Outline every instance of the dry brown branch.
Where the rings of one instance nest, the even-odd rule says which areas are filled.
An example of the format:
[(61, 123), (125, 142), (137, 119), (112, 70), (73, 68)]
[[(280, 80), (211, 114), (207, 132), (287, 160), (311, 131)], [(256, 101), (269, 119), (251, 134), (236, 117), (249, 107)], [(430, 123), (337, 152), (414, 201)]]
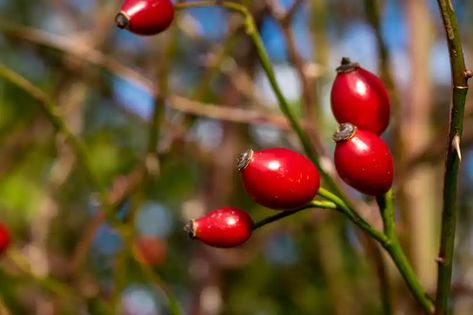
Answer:
[[(108, 56), (80, 41), (46, 32), (26, 27), (14, 25), (7, 25), (1, 24), (0, 31), (9, 36), (30, 42), (37, 45), (45, 46), (56, 49), (68, 55), (73, 56), (89, 63), (103, 68), (137, 86), (154, 96), (158, 93), (152, 80), (133, 68), (124, 65), (110, 56)], [(206, 117), (219, 120), (239, 123), (271, 125), (278, 128), (289, 129), (289, 125), (286, 118), (281, 115), (255, 110), (240, 109), (217, 105), (208, 104), (191, 100), (182, 96), (175, 95), (171, 95), (166, 104), (169, 108), (189, 114)]]
[[(115, 180), (107, 198), (109, 204), (115, 207), (124, 201), (127, 196), (138, 187), (144, 179), (146, 171), (146, 169), (141, 165), (134, 169), (128, 175), (119, 177)], [(86, 256), (95, 235), (94, 231), (96, 231), (106, 218), (106, 212), (101, 209), (98, 210), (96, 214), (91, 220), (81, 238), (75, 248), (71, 261), (69, 272), (73, 276), (80, 267)]]

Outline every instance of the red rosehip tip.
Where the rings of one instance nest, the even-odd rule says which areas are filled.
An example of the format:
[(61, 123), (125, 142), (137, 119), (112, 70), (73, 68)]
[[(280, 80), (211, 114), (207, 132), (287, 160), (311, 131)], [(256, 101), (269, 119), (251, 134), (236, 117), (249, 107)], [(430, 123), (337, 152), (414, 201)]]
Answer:
[(237, 162), (237, 170), (240, 171), (241, 171), (246, 168), (252, 159), (253, 157), (254, 152), (252, 149), (248, 149), (248, 150), (244, 152), (238, 157)]
[(336, 69), (337, 73), (347, 73), (353, 71), (357, 68), (360, 67), (359, 63), (353, 62), (347, 57), (342, 57), (340, 65)]
[(122, 29), (126, 29), (128, 27), (129, 23), (129, 19), (126, 14), (125, 14), (121, 12), (115, 16), (115, 22), (118, 27)]
[(189, 236), (189, 237), (194, 239), (196, 238), (195, 229), (195, 220), (190, 220), (184, 225), (183, 229)]

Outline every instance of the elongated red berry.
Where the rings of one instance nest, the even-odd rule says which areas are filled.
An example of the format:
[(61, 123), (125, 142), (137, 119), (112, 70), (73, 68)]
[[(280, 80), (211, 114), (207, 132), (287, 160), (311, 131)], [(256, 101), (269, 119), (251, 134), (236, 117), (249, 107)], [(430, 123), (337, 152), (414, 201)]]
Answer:
[(131, 32), (141, 35), (152, 35), (157, 34), (167, 29), (173, 20), (174, 16), (174, 4), (169, 0), (125, 0), (120, 9), (120, 12), (116, 15), (115, 20), (118, 27), (123, 29), (127, 29)]
[(185, 231), (193, 238), (197, 239), (210, 246), (225, 248), (234, 247), (242, 244), (248, 240), (251, 236), (253, 228), (253, 221), (247, 212), (238, 208), (232, 207), (225, 207), (213, 211), (202, 217), (192, 220), (186, 224)]
[(368, 131), (358, 130), (353, 124), (345, 123), (340, 125), (338, 131), (334, 134), (333, 138), (336, 142), (334, 157), (335, 166), (341, 178), (349, 185), (361, 192), (370, 195), (381, 195), (387, 192), (392, 185), (394, 172), (393, 159), (389, 149), (385, 142), (377, 135)]
[(291, 210), (304, 206), (314, 198), (320, 186), (320, 176), (318, 171), (314, 164), (305, 156), (297, 152), (284, 148), (270, 148), (258, 151), (249, 150), (242, 154), (238, 162), (238, 168), (241, 173), (242, 178), (245, 189), (255, 202), (272, 209), (286, 210)]
[(358, 63), (353, 63), (347, 58), (343, 58), (340, 65), (337, 69), (337, 75), (332, 86), (331, 95), (331, 106), (333, 114), (339, 123), (349, 123), (353, 124), (362, 130), (370, 131), (379, 135), (386, 129), (389, 123), (390, 115), (390, 104), (388, 94), (383, 83), (377, 76), (361, 67)]
[(10, 243), (11, 237), (10, 238), (10, 233), (7, 227), (1, 221), (0, 223), (0, 255), (4, 253), (8, 247)]
[(133, 245), (133, 252), (141, 263), (145, 265), (154, 266), (162, 264), (166, 260), (167, 254), (167, 246), (165, 241), (159, 238), (152, 236), (139, 236), (134, 240)]

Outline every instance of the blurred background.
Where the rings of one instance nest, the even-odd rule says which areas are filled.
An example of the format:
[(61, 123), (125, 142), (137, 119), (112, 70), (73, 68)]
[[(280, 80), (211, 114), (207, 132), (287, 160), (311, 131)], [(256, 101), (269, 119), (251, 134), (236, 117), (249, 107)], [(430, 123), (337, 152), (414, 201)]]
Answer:
[[(246, 195), (234, 166), (237, 155), (247, 149), (281, 146), (301, 151), (300, 144), (282, 115), (239, 16), (219, 8), (200, 8), (178, 11), (171, 29), (155, 37), (140, 37), (116, 28), (113, 20), (122, 2), (115, 0), (15, 0), (0, 0), (0, 61), (44, 91), (57, 105), (57, 109), (71, 131), (84, 141), (96, 179), (92, 179), (62, 133), (57, 133), (38, 101), (8, 81), (0, 78), (0, 220), (10, 228), (13, 240), (11, 248), (0, 260), (0, 314), (112, 314), (137, 315), (186, 314), (196, 315), (359, 314), (383, 314), (382, 295), (389, 294), (395, 314), (418, 314), (415, 303), (395, 268), (360, 231), (339, 214), (324, 210), (308, 210), (260, 229), (245, 245), (232, 249), (213, 249), (190, 239), (182, 230), (184, 222), (224, 205), (238, 206), (248, 211), (256, 221), (275, 213), (252, 202)], [(431, 295), (435, 293), (436, 263), (439, 235), (442, 183), (451, 89), (449, 61), (444, 32), (436, 1), (319, 0), (243, 1), (252, 11), (286, 97), (302, 118), (314, 143), (323, 150), (323, 164), (330, 168), (333, 144), (330, 138), (337, 125), (330, 111), (330, 89), (341, 57), (346, 55), (383, 79), (390, 91), (393, 109), (392, 122), (385, 137), (396, 157), (395, 188), (399, 237), (420, 279)], [(467, 103), (461, 174), (460, 210), (453, 284), (454, 314), (473, 314), (473, 237), (471, 207), (473, 203), (473, 114), (470, 94)], [(459, 19), (467, 66), (472, 64), (473, 30), (473, 1), (453, 0)], [(373, 201), (346, 187), (347, 193), (361, 201), (362, 216), (380, 228), (380, 218)], [(281, 18), (288, 10), (294, 13), (290, 19)]]

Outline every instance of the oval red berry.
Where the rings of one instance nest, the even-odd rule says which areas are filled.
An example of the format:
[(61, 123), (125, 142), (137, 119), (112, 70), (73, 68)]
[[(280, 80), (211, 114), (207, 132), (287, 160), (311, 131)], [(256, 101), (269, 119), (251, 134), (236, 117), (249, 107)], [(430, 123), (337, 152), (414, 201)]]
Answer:
[(253, 221), (248, 213), (241, 209), (233, 207), (225, 207), (210, 212), (206, 216), (190, 221), (185, 227), (185, 229), (191, 237), (195, 238), (210, 246), (225, 248), (238, 246), (247, 241), (251, 236), (253, 229)]
[(154, 266), (163, 264), (165, 262), (167, 255), (167, 245), (165, 241), (159, 238), (152, 236), (139, 236), (134, 240), (133, 245), (133, 251), (135, 255), (140, 262), (145, 265)]
[(4, 253), (8, 247), (10, 243), (11, 237), (10, 238), (10, 233), (8, 229), (4, 224), (0, 222), (0, 255)]
[(378, 135), (368, 131), (359, 130), (351, 124), (342, 124), (337, 133), (333, 136), (336, 143), (334, 158), (335, 167), (341, 178), (349, 185), (361, 192), (370, 195), (381, 195), (387, 192), (391, 187), (393, 182), (394, 168), (393, 158), (387, 145)]
[(243, 154), (239, 162), (239, 168), (245, 189), (255, 202), (272, 209), (286, 209), (291, 210), (304, 206), (314, 198), (320, 186), (320, 176), (318, 171), (314, 164), (305, 156), (297, 152), (284, 148), (271, 148), (253, 152), (252, 149)]
[(349, 58), (344, 58), (341, 65), (337, 70), (338, 73), (332, 86), (331, 95), (331, 106), (333, 114), (339, 123), (350, 123), (356, 126), (360, 129), (370, 131), (379, 135), (386, 129), (389, 123), (390, 115), (390, 106), (388, 94), (384, 85), (377, 76), (361, 67), (355, 63), (350, 63)]
[(174, 4), (169, 0), (125, 0), (120, 9), (120, 10), (115, 19), (117, 26), (121, 28), (125, 28), (134, 33), (141, 35), (152, 35), (157, 34), (167, 29), (173, 20), (174, 16)]

